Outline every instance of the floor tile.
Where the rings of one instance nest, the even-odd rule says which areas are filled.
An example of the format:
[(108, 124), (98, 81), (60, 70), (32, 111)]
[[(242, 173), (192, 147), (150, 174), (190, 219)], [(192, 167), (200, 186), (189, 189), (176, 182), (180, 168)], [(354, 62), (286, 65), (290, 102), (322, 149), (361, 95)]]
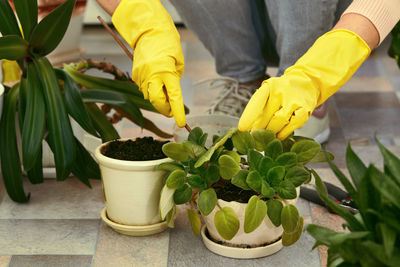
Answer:
[[(377, 167), (381, 169), (383, 168), (383, 159), (379, 149), (377, 146), (367, 146), (365, 147), (353, 147), (353, 149), (358, 156), (364, 163), (366, 165), (373, 164)], [(400, 157), (400, 146), (393, 146), (389, 147), (390, 146), (386, 147), (388, 149), (394, 154), (398, 157)]]
[(103, 223), (102, 223), (100, 232), (93, 266), (95, 267), (106, 266), (104, 267), (113, 266), (167, 266), (169, 235), (169, 231), (167, 230), (158, 234), (145, 237), (137, 237), (122, 235), (114, 231)]
[(212, 56), (210, 53), (201, 42), (189, 42), (187, 43), (186, 44), (184, 52), (183, 50), (185, 57), (185, 63), (196, 61), (202, 61), (207, 60), (214, 61)]
[(96, 219), (100, 218), (101, 209), (105, 206), (104, 202), (104, 198), (101, 181), (97, 180), (91, 180), (92, 190), (75, 178), (68, 178), (66, 181), (58, 182), (54, 179), (47, 179), (41, 184), (33, 185), (26, 181), (24, 185), (25, 192), (31, 192), (31, 198), (29, 204), (20, 204), (13, 201), (6, 195), (0, 207), (0, 218), (5, 219)]
[(354, 77), (366, 76), (372, 76), (376, 75), (376, 76), (385, 74), (384, 73), (383, 68), (383, 64), (380, 59), (380, 58), (376, 56), (373, 56), (368, 59), (369, 60), (364, 61), (364, 62), (356, 72), (354, 75)]
[(11, 256), (5, 255), (1, 255), (0, 258), (0, 267), (8, 267), (8, 266)]
[(388, 79), (384, 77), (353, 77), (344, 85), (343, 85), (339, 92), (383, 92), (392, 91), (393, 89)]
[(313, 238), (307, 233), (303, 233), (302, 237), (297, 243), (292, 246), (283, 248), (279, 252), (268, 257), (249, 260), (240, 259), (240, 260), (223, 257), (215, 254), (210, 251), (205, 247), (200, 239), (194, 236), (189, 226), (185, 228), (176, 228), (171, 230), (170, 235), (168, 265), (169, 267), (194, 266), (219, 266), (277, 266), (320, 266), (318, 253), (317, 250), (311, 251), (312, 246), (314, 242)]
[(400, 75), (400, 68), (397, 64), (395, 59), (388, 57), (381, 57), (381, 59), (384, 65), (386, 72), (390, 75)]
[(185, 63), (185, 70), (184, 75), (190, 78), (191, 78), (195, 81), (212, 78), (218, 77), (218, 75), (216, 72), (215, 68), (214, 61), (192, 61), (194, 62), (189, 62)]
[(344, 135), (346, 139), (363, 138), (372, 138), (377, 131), (378, 136), (400, 136), (400, 109), (392, 108), (382, 108), (370, 109), (366, 108), (362, 109), (355, 109), (343, 108), (339, 110), (339, 114), (343, 130)]
[(335, 96), (335, 101), (338, 108), (399, 108), (400, 104), (394, 92), (359, 92), (357, 93), (350, 92), (346, 93), (337, 93)]
[(44, 255), (93, 255), (99, 229), (99, 220), (14, 220), (0, 219), (0, 255), (33, 255), (37, 254)]
[(70, 255), (36, 255), (32, 256), (24, 255), (16, 255), (18, 256), (13, 256), (10, 262), (9, 267), (22, 267), (20, 266), (29, 267), (47, 267), (51, 266), (52, 267), (90, 267), (91, 265), (93, 256)]

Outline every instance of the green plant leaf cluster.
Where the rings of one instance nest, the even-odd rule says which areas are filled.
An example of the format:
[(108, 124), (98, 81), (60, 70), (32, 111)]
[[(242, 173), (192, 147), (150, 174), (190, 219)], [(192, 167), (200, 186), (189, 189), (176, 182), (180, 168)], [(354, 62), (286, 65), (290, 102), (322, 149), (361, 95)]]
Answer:
[[(37, 0), (14, 0), (15, 13), (7, 0), (0, 0), (0, 59), (16, 60), (22, 72), (22, 77), (16, 86), (6, 92), (0, 132), (1, 163), (5, 186), (10, 198), (17, 202), (26, 202), (30, 199), (23, 189), (21, 163), (32, 183), (43, 183), (42, 158), (42, 145), (44, 140), (48, 143), (54, 154), (57, 180), (64, 180), (72, 173), (85, 184), (90, 187), (89, 179), (100, 179), (99, 167), (92, 157), (74, 136), (70, 122), (71, 117), (87, 132), (106, 141), (117, 139), (119, 135), (109, 120), (99, 108), (96, 103), (107, 104), (133, 122), (167, 139), (172, 136), (162, 131), (142, 115), (140, 109), (155, 111), (154, 107), (143, 96), (136, 85), (127, 80), (123, 81), (95, 77), (81, 73), (92, 66), (87, 62), (67, 65), (62, 69), (54, 68), (46, 57), (50, 53), (58, 46), (67, 29), (76, 0), (67, 0), (38, 22), (38, 9)], [(22, 148), (22, 159), (18, 154), (16, 129), (20, 129)], [(88, 90), (80, 90), (83, 85)], [(182, 195), (189, 194), (187, 189)]]
[(388, 55), (396, 60), (398, 66), (400, 69), (400, 22), (398, 22), (396, 26), (392, 29), (391, 33), (392, 41), (391, 39), (391, 44), (388, 50)]
[(349, 193), (357, 206), (359, 213), (354, 215), (327, 197), (327, 191), (318, 174), (313, 171), (319, 196), (326, 204), (346, 221), (344, 225), (350, 232), (337, 232), (318, 225), (309, 225), (305, 228), (316, 240), (314, 247), (324, 245), (328, 247), (328, 266), (398, 266), (400, 259), (400, 226), (399, 222), (400, 210), (400, 159), (391, 152), (376, 139), (384, 160), (384, 170), (382, 171), (371, 165), (367, 167), (354, 152), (349, 144), (346, 153), (346, 162), (350, 175), (350, 179), (345, 176), (333, 162), (328, 161), (335, 174)]
[[(321, 146), (314, 141), (309, 139), (293, 137), (283, 141), (276, 138), (274, 132), (267, 130), (258, 130), (250, 132), (239, 132), (236, 128), (231, 129), (221, 136), (213, 136), (213, 146), (206, 149), (205, 145), (208, 135), (196, 126), (190, 133), (187, 141), (180, 143), (168, 143), (163, 146), (163, 152), (177, 162), (161, 164), (159, 168), (170, 172), (165, 185), (174, 191), (174, 204), (178, 205), (188, 202), (199, 210), (202, 215), (207, 216), (215, 210), (214, 222), (217, 230), (222, 237), (229, 240), (234, 237), (240, 226), (239, 220), (233, 209), (218, 206), (217, 195), (214, 186), (229, 183), (243, 190), (251, 190), (253, 195), (249, 201), (245, 213), (244, 230), (247, 234), (258, 228), (267, 215), (275, 226), (285, 225), (284, 245), (291, 245), (299, 239), (303, 228), (303, 220), (298, 214), (296, 207), (292, 205), (287, 205), (286, 200), (295, 199), (297, 195), (296, 187), (311, 179), (311, 172), (303, 166), (316, 158), (316, 162), (324, 161), (327, 157), (334, 158), (329, 152), (320, 152)], [(195, 234), (200, 231), (196, 222), (197, 218), (191, 208), (188, 215)]]

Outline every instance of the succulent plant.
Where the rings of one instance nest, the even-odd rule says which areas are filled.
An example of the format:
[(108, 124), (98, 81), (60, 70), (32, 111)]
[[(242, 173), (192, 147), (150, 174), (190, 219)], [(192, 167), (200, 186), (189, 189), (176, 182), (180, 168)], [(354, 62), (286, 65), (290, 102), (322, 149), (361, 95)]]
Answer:
[(239, 190), (249, 191), (250, 195), (245, 213), (244, 232), (249, 233), (257, 229), (267, 215), (275, 226), (283, 225), (284, 233), (282, 239), (283, 245), (291, 245), (299, 239), (303, 226), (303, 219), (294, 205), (284, 205), (285, 200), (295, 199), (297, 195), (296, 187), (311, 180), (310, 171), (304, 166), (310, 162), (318, 162), (325, 159), (326, 155), (333, 157), (330, 153), (320, 151), (321, 145), (310, 139), (295, 137), (290, 137), (283, 141), (276, 138), (275, 133), (269, 130), (260, 130), (241, 132), (234, 128), (230, 130), (222, 136), (213, 136), (213, 145), (209, 148), (204, 147), (208, 134), (197, 127), (190, 132), (188, 140), (181, 143), (168, 143), (163, 146), (163, 152), (176, 162), (162, 164), (157, 168), (171, 172), (161, 193), (160, 210), (162, 219), (166, 218), (171, 223), (176, 205), (190, 203), (193, 208), (188, 210), (188, 216), (194, 233), (199, 236), (200, 228), (200, 218), (194, 206), (205, 216), (209, 215), (217, 205), (218, 209), (215, 216), (215, 226), (221, 236), (228, 240), (233, 239), (239, 228), (239, 220), (232, 208), (227, 207), (221, 208), (217, 204), (217, 189), (232, 185)]

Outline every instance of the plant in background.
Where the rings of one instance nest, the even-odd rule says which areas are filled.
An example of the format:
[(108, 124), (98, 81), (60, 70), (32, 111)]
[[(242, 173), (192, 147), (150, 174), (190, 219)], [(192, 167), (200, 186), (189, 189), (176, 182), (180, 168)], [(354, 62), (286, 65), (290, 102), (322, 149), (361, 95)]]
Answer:
[(388, 55), (396, 60), (397, 64), (399, 67), (400, 69), (400, 22), (392, 29), (391, 34), (392, 39), (391, 44), (388, 51)]
[[(21, 80), (11, 88), (6, 88), (3, 112), (0, 124), (0, 153), (3, 178), (9, 197), (17, 202), (27, 202), (30, 198), (23, 190), (21, 162), (17, 144), (17, 128), (21, 132), (22, 164), (31, 183), (43, 183), (42, 154), (42, 140), (47, 142), (54, 154), (57, 181), (65, 180), (72, 172), (77, 178), (90, 187), (89, 178), (100, 179), (99, 166), (71, 131), (70, 116), (87, 132), (106, 141), (119, 138), (118, 134), (111, 123), (95, 103), (104, 103), (135, 123), (164, 137), (170, 137), (142, 116), (140, 109), (155, 111), (150, 102), (144, 99), (137, 86), (127, 79), (121, 80), (105, 79), (91, 76), (78, 72), (96, 65), (85, 62), (65, 66), (65, 70), (53, 68), (46, 56), (55, 49), (63, 37), (69, 23), (75, 0), (68, 0), (53, 11), (38, 23), (38, 8), (36, 0), (13, 0), (20, 25), (7, 0), (0, 0), (0, 32), (4, 35), (0, 39), (0, 59), (16, 60), (22, 72)], [(86, 90), (76, 83), (75, 80), (82, 84)]]
[(316, 240), (315, 247), (322, 245), (328, 246), (328, 266), (399, 266), (400, 258), (400, 159), (388, 150), (376, 139), (377, 143), (384, 158), (384, 171), (382, 172), (373, 165), (366, 167), (349, 145), (346, 154), (347, 167), (351, 177), (351, 181), (339, 170), (335, 164), (329, 161), (331, 168), (348, 192), (358, 208), (359, 213), (354, 215), (328, 198), (327, 191), (319, 176), (314, 172), (318, 194), (328, 207), (333, 210), (346, 221), (342, 226), (350, 232), (337, 232), (321, 226), (311, 224), (305, 228)]
[[(299, 239), (303, 226), (303, 219), (294, 205), (287, 204), (287, 200), (297, 199), (296, 187), (311, 180), (310, 171), (304, 166), (310, 162), (321, 162), (328, 153), (320, 151), (320, 145), (313, 140), (296, 137), (290, 137), (283, 141), (276, 138), (274, 132), (267, 130), (256, 130), (251, 132), (240, 132), (236, 129), (229, 130), (224, 136), (213, 136), (213, 145), (208, 149), (204, 147), (208, 135), (197, 127), (191, 131), (186, 142), (180, 143), (168, 143), (163, 146), (163, 152), (176, 162), (161, 164), (158, 169), (171, 171), (161, 194), (160, 205), (160, 212), (162, 219), (167, 218), (168, 222), (172, 224), (176, 205), (190, 203), (192, 208), (187, 210), (188, 216), (194, 233), (198, 236), (200, 232), (201, 222), (195, 207), (205, 216), (209, 215), (217, 207), (214, 223), (219, 234), (226, 240), (231, 240), (239, 230), (240, 224), (238, 217), (234, 210), (229, 207), (220, 207), (217, 203), (217, 198), (223, 198), (228, 194), (237, 196), (234, 200), (248, 203), (245, 213), (244, 230), (247, 234), (258, 228), (267, 215), (276, 227), (282, 225), (284, 230), (282, 240), (283, 245), (291, 245)], [(248, 196), (240, 200), (242, 194)]]

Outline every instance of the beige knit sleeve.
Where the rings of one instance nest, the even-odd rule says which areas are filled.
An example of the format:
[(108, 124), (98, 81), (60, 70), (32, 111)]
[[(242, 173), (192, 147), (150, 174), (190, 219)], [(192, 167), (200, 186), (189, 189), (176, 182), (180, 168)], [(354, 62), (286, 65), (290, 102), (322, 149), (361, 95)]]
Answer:
[(379, 44), (381, 43), (400, 19), (400, 0), (354, 0), (346, 10), (343, 14), (356, 13), (364, 16), (370, 20), (373, 23), (379, 34), (380, 39)]

